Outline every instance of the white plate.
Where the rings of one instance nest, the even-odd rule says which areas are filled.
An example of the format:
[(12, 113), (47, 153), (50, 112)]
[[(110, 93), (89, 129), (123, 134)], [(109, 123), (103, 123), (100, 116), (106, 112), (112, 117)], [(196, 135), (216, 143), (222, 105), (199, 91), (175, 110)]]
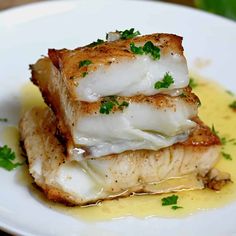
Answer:
[[(155, 32), (169, 32), (183, 35), (185, 51), (190, 68), (194, 68), (194, 61), (198, 58), (210, 60), (210, 64), (198, 72), (220, 82), (231, 90), (236, 91), (235, 73), (236, 63), (236, 24), (222, 18), (187, 8), (155, 2), (129, 1), (54, 1), (26, 6), (0, 13), (0, 78), (1, 82), (0, 91), (0, 117), (8, 117), (13, 124), (17, 124), (19, 117), (19, 89), (29, 78), (28, 64), (35, 62), (39, 56), (46, 53), (48, 48), (74, 48), (100, 38), (104, 38), (104, 34), (110, 30), (123, 29), (134, 27), (144, 34)], [(1, 188), (0, 193), (0, 228), (12, 232), (25, 235), (114, 235), (225, 235), (236, 235), (236, 204), (232, 204), (223, 208), (200, 213), (181, 219), (150, 218), (141, 220), (131, 217), (105, 222), (89, 223), (77, 220), (48, 208), (31, 196), (27, 188), (17, 182), (16, 177), (17, 171), (10, 172), (0, 169)]]

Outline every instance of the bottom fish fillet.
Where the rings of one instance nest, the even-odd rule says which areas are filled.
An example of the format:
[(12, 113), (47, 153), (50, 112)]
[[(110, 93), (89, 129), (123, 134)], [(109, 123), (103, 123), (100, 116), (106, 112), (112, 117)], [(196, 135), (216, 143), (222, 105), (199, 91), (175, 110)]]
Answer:
[[(176, 191), (196, 189), (201, 189), (208, 185), (213, 188), (222, 185), (227, 182), (230, 178), (228, 174), (222, 175), (220, 179), (218, 173), (213, 167), (219, 159), (220, 145), (220, 139), (212, 133), (210, 129), (201, 122), (198, 118), (196, 119), (197, 127), (187, 141), (156, 151), (150, 150), (127, 151), (119, 154), (108, 155), (103, 157), (86, 159), (79, 161), (73, 160), (65, 156), (65, 148), (62, 141), (58, 136), (56, 125), (56, 120), (50, 109), (46, 108), (33, 108), (24, 115), (20, 123), (21, 140), (27, 155), (29, 164), (29, 170), (36, 183), (43, 191), (48, 199), (72, 205), (83, 205), (95, 203), (101, 200), (125, 196), (135, 193), (141, 194), (145, 193), (150, 194), (156, 194)], [(209, 184), (211, 181), (213, 185)]]

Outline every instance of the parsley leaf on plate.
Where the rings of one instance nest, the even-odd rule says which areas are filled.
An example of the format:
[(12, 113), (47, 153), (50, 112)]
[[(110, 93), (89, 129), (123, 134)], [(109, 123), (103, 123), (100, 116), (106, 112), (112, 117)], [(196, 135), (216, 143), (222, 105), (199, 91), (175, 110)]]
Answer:
[(196, 88), (198, 85), (194, 79), (192, 78), (190, 78), (189, 82), (189, 86), (192, 88)]
[(172, 210), (176, 210), (184, 207), (176, 205), (178, 200), (178, 196), (176, 195), (171, 195), (173, 196), (169, 196), (165, 198), (163, 198), (161, 199), (162, 203), (162, 206), (168, 206), (172, 205), (171, 208)]
[(232, 158), (230, 154), (223, 152), (221, 152), (223, 157), (227, 160), (232, 160)]
[(183, 208), (183, 207), (175, 205), (174, 204), (171, 208), (171, 209), (176, 210), (182, 208)]
[(236, 109), (236, 100), (234, 101), (233, 102), (229, 104), (229, 107), (233, 109)]
[(14, 169), (17, 167), (22, 165), (24, 163), (13, 163), (13, 162), (15, 159), (15, 153), (6, 145), (2, 146), (4, 147), (0, 147), (0, 167), (1, 167), (9, 171), (10, 171)]
[(174, 205), (177, 204), (178, 196), (176, 195), (171, 195), (173, 196), (169, 196), (165, 198), (163, 198), (161, 199), (162, 203), (162, 206)]

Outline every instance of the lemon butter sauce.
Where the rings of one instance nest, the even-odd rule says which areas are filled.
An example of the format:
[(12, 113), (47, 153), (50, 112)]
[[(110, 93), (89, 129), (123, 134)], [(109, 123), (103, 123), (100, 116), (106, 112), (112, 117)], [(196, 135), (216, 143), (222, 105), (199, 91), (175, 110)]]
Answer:
[[(34, 194), (36, 198), (45, 202), (49, 207), (82, 220), (95, 221), (108, 220), (128, 216), (141, 217), (141, 218), (154, 216), (163, 217), (184, 217), (199, 211), (208, 210), (221, 207), (236, 201), (236, 119), (236, 112), (228, 106), (232, 101), (236, 100), (235, 96), (228, 92), (215, 82), (194, 76), (196, 85), (193, 90), (199, 96), (202, 105), (199, 109), (199, 117), (211, 128), (213, 125), (219, 136), (225, 140), (224, 145), (222, 145), (222, 152), (229, 155), (231, 159), (226, 159), (222, 154), (221, 158), (216, 167), (220, 170), (231, 174), (231, 178), (233, 182), (226, 185), (219, 191), (215, 191), (207, 189), (200, 190), (184, 191), (175, 193), (179, 197), (178, 202), (178, 206), (184, 207), (174, 210), (169, 206), (161, 206), (161, 199), (171, 195), (173, 193), (157, 195), (152, 195), (130, 196), (130, 197), (104, 201), (94, 206), (82, 207), (67, 207), (60, 204), (50, 202), (43, 197), (39, 190), (33, 190)], [(22, 88), (21, 98), (22, 106), (22, 113), (34, 106), (45, 106), (37, 88), (29, 83)], [(18, 146), (19, 136), (16, 128), (12, 127), (6, 127), (2, 135), (5, 143), (8, 145), (19, 155), (19, 150)]]

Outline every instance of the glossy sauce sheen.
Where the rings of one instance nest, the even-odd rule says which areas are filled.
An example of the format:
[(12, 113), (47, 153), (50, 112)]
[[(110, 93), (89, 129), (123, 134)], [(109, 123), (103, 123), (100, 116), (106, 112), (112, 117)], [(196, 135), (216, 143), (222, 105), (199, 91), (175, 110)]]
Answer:
[[(232, 160), (226, 160), (223, 156), (216, 167), (221, 170), (230, 173), (234, 183), (227, 184), (221, 191), (217, 192), (208, 189), (180, 192), (175, 194), (179, 196), (178, 205), (184, 207), (173, 211), (170, 206), (161, 206), (161, 198), (171, 196), (173, 193), (158, 195), (152, 195), (134, 196), (112, 200), (104, 201), (96, 206), (82, 207), (67, 207), (60, 204), (53, 203), (46, 200), (38, 190), (34, 189), (33, 191), (35, 198), (45, 203), (51, 208), (82, 220), (91, 221), (97, 221), (108, 220), (128, 216), (143, 218), (155, 216), (160, 217), (184, 217), (197, 212), (222, 207), (236, 200), (236, 141), (227, 142), (221, 150), (231, 155)], [(229, 139), (236, 139), (236, 112), (227, 106), (236, 98), (226, 92), (224, 88), (220, 87), (217, 83), (204, 80), (199, 78), (194, 80), (199, 84), (193, 91), (200, 97), (202, 104), (199, 115), (203, 121), (211, 127), (213, 123), (215, 128), (219, 132), (219, 136)], [(44, 105), (39, 94), (32, 85), (27, 84), (22, 91), (22, 111), (26, 110), (35, 105)], [(7, 128), (3, 138), (7, 145), (12, 139), (12, 135), (15, 134), (15, 140), (18, 138), (16, 130), (11, 131)], [(28, 186), (32, 186), (28, 178), (28, 184)]]

